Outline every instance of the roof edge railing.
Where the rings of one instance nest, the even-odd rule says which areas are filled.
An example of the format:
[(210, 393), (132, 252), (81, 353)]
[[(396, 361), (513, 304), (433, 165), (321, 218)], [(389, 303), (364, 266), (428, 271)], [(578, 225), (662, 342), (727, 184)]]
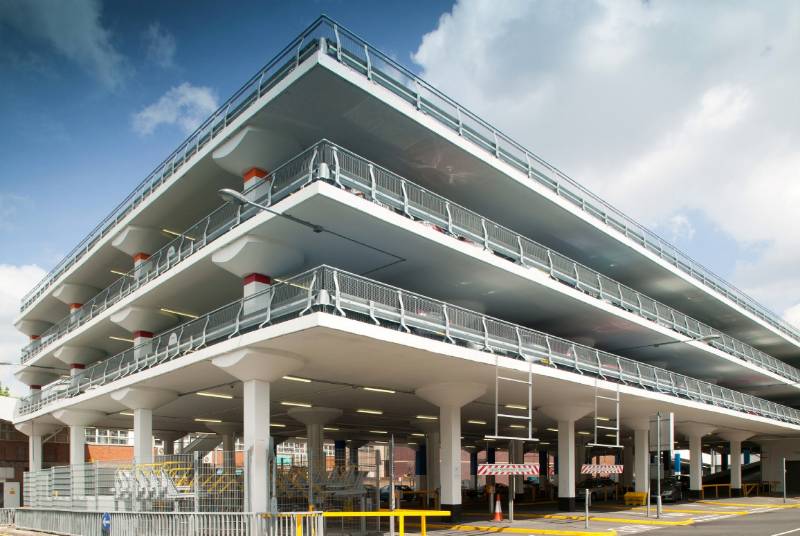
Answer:
[[(299, 190), (312, 181), (326, 180), (343, 189), (464, 241), (480, 247), (514, 263), (544, 272), (555, 280), (690, 338), (718, 336), (719, 340), (709, 341), (710, 345), (737, 358), (795, 382), (800, 381), (800, 370), (595, 271), (418, 185), (327, 140), (321, 140), (274, 170), (267, 190), (258, 192), (258, 201), (266, 205), (271, 205)], [(255, 214), (253, 208), (243, 210), (224, 204), (162, 247), (145, 262), (121, 277), (86, 303), (78, 311), (67, 316), (23, 349), (22, 363), (27, 362), (68, 333), (85, 324), (112, 305), (147, 283), (157, 278)], [(319, 165), (325, 163), (327, 168), (326, 175), (319, 173)]]
[[(305, 60), (309, 51), (317, 49), (316, 38), (328, 38), (326, 53), (372, 80), (383, 81), (381, 85), (415, 105), (417, 109), (449, 127), (504, 162), (513, 166), (593, 217), (616, 230), (710, 289), (719, 293), (800, 344), (800, 331), (738, 288), (688, 256), (673, 245), (620, 211), (552, 165), (444, 94), (418, 76), (327, 16), (323, 14), (262, 68), (193, 133), (166, 159), (106, 218), (23, 298), (20, 309), (23, 313), (62, 274), (118, 223), (133, 208), (157, 188), (193, 155), (262, 94), (265, 82), (269, 88)], [(381, 69), (381, 64), (406, 77), (406, 81), (397, 81)], [(352, 49), (345, 46), (345, 39), (353, 42)]]
[(85, 369), (76, 375), (50, 384), (37, 393), (21, 399), (15, 409), (15, 416), (22, 417), (41, 410), (58, 401), (68, 399), (194, 352), (277, 323), (318, 311), (431, 338), (451, 344), (573, 372), (705, 404), (800, 426), (800, 411), (723, 387), (556, 337), (344, 271), (323, 265), (293, 277), (279, 280), (269, 288), (257, 294), (240, 299), (157, 335), (147, 344), (131, 348)]

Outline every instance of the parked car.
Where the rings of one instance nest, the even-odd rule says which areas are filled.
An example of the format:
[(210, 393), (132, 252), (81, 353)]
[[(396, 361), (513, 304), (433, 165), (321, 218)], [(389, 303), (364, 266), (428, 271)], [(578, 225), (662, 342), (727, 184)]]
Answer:
[[(673, 476), (662, 479), (661, 484), (661, 502), (678, 502), (684, 499), (684, 483), (677, 477)], [(654, 502), (657, 500), (656, 487), (651, 485), (651, 497)]]
[(590, 493), (590, 503), (599, 500), (612, 497), (616, 487), (616, 483), (612, 480), (608, 478), (590, 478), (576, 484), (576, 498), (579, 503), (585, 500), (587, 488)]

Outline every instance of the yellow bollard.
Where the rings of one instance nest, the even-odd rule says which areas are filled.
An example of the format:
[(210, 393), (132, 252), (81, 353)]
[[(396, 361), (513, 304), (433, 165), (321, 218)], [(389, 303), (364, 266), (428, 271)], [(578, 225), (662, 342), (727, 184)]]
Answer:
[(405, 516), (401, 514), (397, 517), (399, 517), (399, 536), (404, 536), (405, 532), (404, 527), (404, 522)]
[(427, 517), (423, 515), (423, 516), (420, 517), (420, 522), (421, 536), (426, 536), (426, 527)]

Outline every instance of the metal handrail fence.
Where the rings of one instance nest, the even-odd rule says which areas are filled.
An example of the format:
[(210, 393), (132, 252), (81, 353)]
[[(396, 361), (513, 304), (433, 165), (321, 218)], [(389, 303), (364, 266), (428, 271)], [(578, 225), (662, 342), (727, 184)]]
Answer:
[[(322, 140), (274, 170), (268, 190), (257, 200), (270, 206), (316, 180), (326, 180), (359, 196), (391, 209), (412, 219), (424, 222), (459, 239), (486, 249), (509, 261), (544, 272), (557, 281), (691, 338), (719, 336), (708, 344), (733, 356), (796, 382), (800, 381), (800, 370), (680, 312), (567, 257), (461, 206), (327, 140)], [(64, 318), (23, 349), (22, 363), (26, 362), (63, 336), (86, 323), (126, 296), (175, 267), (179, 263), (257, 213), (252, 207), (244, 210), (232, 204), (225, 204), (188, 229), (154, 254), (147, 262), (119, 279), (90, 300), (75, 314)]]
[(322, 266), (275, 284), (262, 292), (236, 301), (199, 318), (164, 332), (153, 339), (151, 347), (141, 346), (138, 351), (131, 349), (89, 367), (76, 376), (51, 384), (38, 393), (21, 399), (14, 410), (17, 416), (27, 415), (56, 401), (80, 395), (90, 390), (236, 336), (315, 311), (321, 311), (376, 325), (388, 327), (516, 359), (529, 360), (585, 375), (745, 413), (800, 425), (800, 411), (707, 382), (566, 340), (330, 267)]
[[(77, 311), (66, 316), (42, 333), (39, 338), (31, 341), (22, 349), (21, 363), (26, 363), (39, 354), (51, 344), (59, 340), (65, 335), (86, 324), (113, 305), (151, 281), (155, 280), (229, 231), (258, 213), (253, 207), (243, 208), (226, 202), (159, 249), (146, 261), (120, 277), (81, 306)], [(309, 182), (318, 156), (318, 145), (314, 145), (272, 171), (269, 191), (256, 201), (268, 204), (274, 204)], [(257, 190), (257, 185), (249, 188), (244, 193)]]
[[(325, 525), (322, 512), (290, 512), (278, 514), (193, 512), (189, 513), (169, 512), (112, 512), (107, 513), (110, 517), (110, 532), (117, 536), (167, 535), (172, 536), (195, 536), (199, 534), (222, 534), (230, 536), (325, 536)], [(105, 533), (102, 528), (103, 512), (22, 508), (15, 512), (16, 528), (72, 536), (101, 536)]]
[(243, 86), (207, 120), (83, 241), (22, 299), (21, 311), (25, 310), (38, 296), (144, 199), (254, 102), (315, 52), (320, 50), (406, 101), (414, 107), (534, 180), (595, 219), (611, 227), (706, 286), (714, 290), (790, 337), (800, 341), (800, 331), (742, 291), (588, 190), (567, 175), (486, 122), (350, 31), (323, 15), (307, 28)]

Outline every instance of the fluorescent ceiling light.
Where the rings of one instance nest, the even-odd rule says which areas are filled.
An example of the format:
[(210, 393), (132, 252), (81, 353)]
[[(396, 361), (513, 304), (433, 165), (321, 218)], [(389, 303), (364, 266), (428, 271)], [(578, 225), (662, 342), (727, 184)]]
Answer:
[(283, 376), (283, 379), (286, 380), (305, 383), (311, 383), (312, 380), (305, 378), (293, 376), (290, 376), (286, 375), (288, 376)]
[(412, 442), (410, 441), (406, 443), (409, 445), (415, 445), (418, 443), (416, 442)]
[(577, 433), (580, 435), (593, 435), (590, 432), (586, 431), (578, 431)]
[(389, 432), (382, 430), (369, 430), (370, 433), (379, 434), (386, 434)]
[(382, 388), (373, 387), (369, 387), (365, 386), (366, 387), (362, 387), (362, 389), (367, 391), (383, 393), (390, 394), (396, 394), (396, 391), (394, 390)]
[(434, 416), (426, 415), (417, 415), (416, 417), (417, 419), (426, 420), (438, 420), (438, 417)]
[(604, 435), (607, 437), (610, 437), (615, 438), (616, 436), (617, 435), (612, 433), (608, 433)]
[(323, 427), (323, 430), (328, 431), (338, 431), (341, 430), (337, 427)]
[(506, 403), (505, 408), (509, 409), (528, 410), (527, 406), (523, 405), (513, 404), (507, 404)]
[(411, 436), (418, 437), (425, 437), (425, 434), (421, 433), (412, 433)]
[(118, 414), (122, 415), (129, 416), (134, 416), (134, 413), (132, 412), (127, 411), (123, 411)]
[(610, 418), (606, 417), (598, 417), (600, 416), (596, 417), (596, 420), (604, 422), (606, 422), (610, 421)]
[(282, 428), (286, 428), (286, 426), (285, 424), (277, 423), (271, 423), (270, 425), (271, 427)]
[(474, 419), (466, 421), (470, 424), (485, 425), (487, 424), (487, 422), (482, 420), (481, 420)]
[(217, 419), (205, 418), (194, 418), (195, 423), (196, 422), (215, 423), (222, 423), (222, 420)]
[(123, 272), (119, 270), (112, 269), (111, 268), (110, 273), (121, 276), (126, 277), (132, 277), (131, 275), (125, 272)]
[(309, 408), (313, 405), (309, 403), (300, 402), (288, 401), (281, 401), (280, 404), (284, 406), (292, 406)]
[(556, 432), (558, 432), (558, 428), (546, 428), (547, 431)]
[(232, 399), (235, 398), (231, 395), (224, 394), (220, 393), (206, 392), (197, 392), (196, 395), (206, 397), (225, 399)]
[(517, 424), (516, 424), (509, 425), (510, 428), (515, 429), (523, 429), (527, 428), (526, 426)]
[(196, 239), (192, 237), (169, 229), (163, 228), (162, 227), (161, 231), (169, 235), (177, 237), (184, 237), (190, 241), (194, 241)]
[(548, 445), (551, 443), (547, 442), (541, 442), (538, 444), (543, 445)]
[(159, 310), (165, 313), (171, 314), (192, 319), (196, 319), (200, 317), (199, 316), (191, 313), (179, 311), (172, 309), (163, 307)]
[(134, 341), (133, 339), (120, 337), (114, 336), (109, 336), (109, 339), (122, 342), (133, 343)]
[(357, 413), (367, 414), (376, 415), (382, 415), (383, 411), (381, 410), (369, 409), (356, 409)]

